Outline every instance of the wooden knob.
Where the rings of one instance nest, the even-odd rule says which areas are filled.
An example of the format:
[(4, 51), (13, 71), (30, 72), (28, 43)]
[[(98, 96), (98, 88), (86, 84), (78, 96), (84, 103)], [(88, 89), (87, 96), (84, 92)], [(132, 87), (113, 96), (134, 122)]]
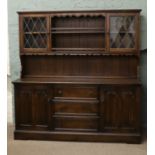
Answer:
[(62, 95), (62, 90), (58, 90), (58, 94), (61, 95)]
[(48, 98), (48, 103), (52, 103), (52, 99), (50, 98)]

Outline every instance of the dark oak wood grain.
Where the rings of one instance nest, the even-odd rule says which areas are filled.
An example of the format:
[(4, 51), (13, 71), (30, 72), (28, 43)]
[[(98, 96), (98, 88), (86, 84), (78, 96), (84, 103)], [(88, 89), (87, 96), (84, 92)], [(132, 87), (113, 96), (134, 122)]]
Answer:
[(139, 143), (141, 142), (140, 106), (141, 108), (140, 94), (141, 84), (139, 79), (140, 45), (140, 10), (136, 9), (132, 10), (110, 10), (66, 11), (36, 11), (18, 12), (19, 16), (20, 59), (22, 67), (21, 78), (13, 82), (15, 95), (15, 122), (16, 126), (14, 134), (16, 139), (47, 140), (82, 141), (105, 142), (116, 142)]

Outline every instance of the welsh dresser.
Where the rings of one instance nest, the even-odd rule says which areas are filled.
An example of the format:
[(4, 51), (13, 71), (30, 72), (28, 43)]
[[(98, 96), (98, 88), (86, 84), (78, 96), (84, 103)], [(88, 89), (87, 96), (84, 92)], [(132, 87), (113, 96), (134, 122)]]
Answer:
[(141, 108), (140, 97), (139, 62), (140, 58), (140, 10), (93, 10), (91, 11), (58, 11), (18, 12), (19, 16), (20, 57), (22, 69), (21, 72), (21, 78), (13, 82), (14, 84), (15, 106), (15, 129), (14, 133), (15, 139), (36, 140), (54, 140), (77, 141), (110, 142), (115, 142), (138, 143), (141, 141), (140, 106)]

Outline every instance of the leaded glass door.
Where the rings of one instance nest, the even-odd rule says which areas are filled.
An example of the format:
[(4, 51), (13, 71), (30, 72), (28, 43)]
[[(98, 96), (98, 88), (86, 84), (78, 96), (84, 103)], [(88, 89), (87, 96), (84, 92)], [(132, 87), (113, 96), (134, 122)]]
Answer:
[(136, 14), (110, 14), (108, 17), (109, 22), (108, 23), (109, 32), (108, 33), (108, 47), (111, 53), (112, 52), (132, 52), (137, 50), (138, 48), (138, 41), (137, 37), (138, 37), (137, 31), (138, 33), (137, 20), (138, 22)]
[(35, 16), (35, 15), (33, 16), (25, 16), (21, 18), (21, 29), (23, 30), (21, 34), (22, 47), (21, 47), (22, 52), (28, 51), (29, 52), (33, 52), (37, 51), (42, 52), (47, 51), (49, 48), (49, 36), (50, 38), (49, 31), (49, 21), (47, 16), (40, 15)]

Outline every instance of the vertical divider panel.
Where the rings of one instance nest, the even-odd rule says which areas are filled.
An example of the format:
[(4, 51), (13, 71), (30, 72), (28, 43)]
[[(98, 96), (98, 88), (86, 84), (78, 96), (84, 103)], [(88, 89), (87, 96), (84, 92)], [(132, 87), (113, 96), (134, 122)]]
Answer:
[(139, 86), (137, 86), (136, 91), (136, 106), (135, 104), (136, 108), (135, 108), (137, 112), (136, 114), (136, 118), (135, 127), (137, 128), (138, 132), (141, 132), (141, 107), (142, 109), (141, 102), (141, 85)]
[(49, 104), (48, 107), (48, 126), (49, 130), (54, 130), (54, 126), (55, 122), (54, 117), (53, 117), (55, 109), (53, 100), (54, 94), (54, 89), (53, 85), (51, 86), (49, 86), (48, 89), (48, 95), (47, 104)]
[(32, 126), (35, 127), (36, 123), (36, 105), (37, 107), (36, 100), (35, 91), (36, 90), (32, 89)]
[(104, 38), (105, 36), (104, 40), (105, 44), (104, 42), (105, 46), (105, 51), (107, 51), (107, 14), (105, 14), (105, 19), (104, 20), (105, 24), (104, 22), (105, 27), (104, 32)]
[(107, 52), (110, 52), (110, 20), (108, 12), (106, 15), (106, 48)]
[(137, 47), (136, 47), (138, 52), (138, 56), (140, 56), (140, 37), (141, 39), (140, 34), (141, 34), (140, 31), (140, 21), (141, 23), (140, 19), (140, 15), (141, 14), (137, 13), (136, 18), (135, 22), (136, 20), (136, 33), (137, 31), (136, 36), (136, 41)]
[(51, 19), (49, 13), (46, 17), (47, 23), (47, 47), (49, 52), (51, 49), (51, 31), (50, 33), (51, 27)]
[(20, 39), (19, 37), (20, 41), (20, 52), (23, 52), (24, 46), (24, 41), (23, 28), (23, 16), (21, 15), (19, 15), (19, 30), (20, 34), (19, 35)]
[(101, 133), (104, 129), (104, 112), (103, 114), (104, 108), (103, 110), (104, 106), (104, 94), (103, 87), (102, 84), (99, 88), (99, 126), (98, 124), (99, 128), (99, 130)]
[(49, 15), (48, 18), (49, 22), (48, 26), (49, 24), (49, 50), (52, 51), (52, 15)]

